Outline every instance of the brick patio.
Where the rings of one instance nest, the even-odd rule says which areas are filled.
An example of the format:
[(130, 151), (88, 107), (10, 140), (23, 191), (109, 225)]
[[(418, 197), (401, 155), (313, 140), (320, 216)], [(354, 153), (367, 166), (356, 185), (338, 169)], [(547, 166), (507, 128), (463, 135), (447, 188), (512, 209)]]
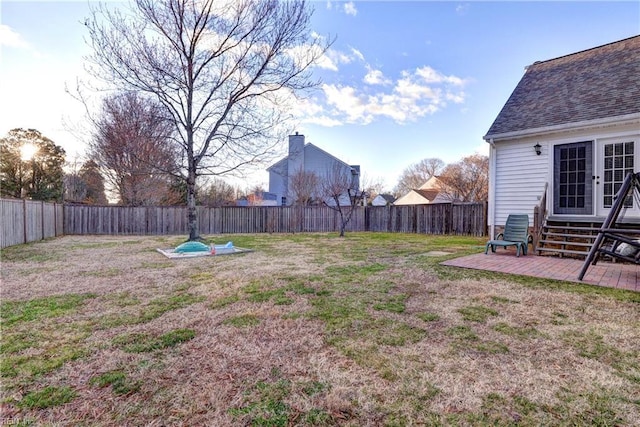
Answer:
[(488, 254), (481, 253), (449, 260), (442, 263), (443, 265), (491, 271), (544, 278), (561, 280), (636, 291), (640, 291), (640, 266), (629, 264), (611, 263), (600, 260), (597, 264), (589, 267), (582, 282), (577, 279), (584, 264), (583, 260), (545, 256), (539, 256), (531, 254), (525, 256), (515, 257), (515, 250), (498, 248), (494, 254), (490, 250)]

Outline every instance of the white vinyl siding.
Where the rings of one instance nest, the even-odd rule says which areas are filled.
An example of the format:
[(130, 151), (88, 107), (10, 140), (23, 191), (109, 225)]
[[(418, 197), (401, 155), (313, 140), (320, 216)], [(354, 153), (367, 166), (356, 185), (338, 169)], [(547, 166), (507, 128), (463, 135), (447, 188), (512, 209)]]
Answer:
[[(310, 145), (306, 147), (304, 161), (304, 170), (308, 172), (313, 172), (321, 179), (325, 178), (328, 174), (332, 173), (333, 165), (339, 160), (314, 146)], [(350, 171), (350, 167), (345, 164), (344, 167)]]
[(495, 205), (493, 225), (503, 226), (509, 214), (516, 213), (524, 213), (529, 215), (530, 225), (533, 225), (533, 212), (535, 207), (539, 202), (544, 190), (545, 183), (549, 181), (548, 175), (549, 171), (549, 150), (547, 142), (539, 142), (542, 146), (542, 155), (537, 155), (532, 147), (536, 142), (511, 141), (507, 142), (496, 143), (496, 152), (494, 201)]
[(286, 190), (285, 187), (285, 178), (280, 174), (273, 172), (275, 171), (269, 171), (269, 192), (277, 195), (277, 204), (279, 205), (281, 201), (280, 198), (284, 195)]

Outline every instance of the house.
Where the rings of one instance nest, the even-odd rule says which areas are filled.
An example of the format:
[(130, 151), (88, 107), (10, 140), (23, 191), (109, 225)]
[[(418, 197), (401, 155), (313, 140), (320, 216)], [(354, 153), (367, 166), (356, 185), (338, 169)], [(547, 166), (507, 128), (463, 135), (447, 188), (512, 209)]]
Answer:
[(442, 187), (442, 182), (435, 176), (433, 176), (417, 189), (412, 189), (406, 194), (398, 198), (394, 203), (394, 205), (414, 205), (434, 203), (444, 203), (452, 201), (441, 191)]
[(371, 200), (371, 206), (387, 206), (393, 204), (393, 203), (395, 199), (392, 194), (377, 194), (376, 197)]
[[(491, 236), (495, 235), (495, 227), (503, 225), (510, 213), (527, 213), (533, 226), (535, 206), (547, 212), (547, 220), (564, 221), (568, 223), (601, 223), (608, 214), (621, 183), (629, 172), (640, 172), (640, 35), (553, 59), (537, 62), (527, 67), (525, 73), (484, 137), (490, 145), (490, 166), (488, 220)], [(639, 199), (628, 198), (622, 222), (640, 222)]]
[(240, 198), (236, 202), (236, 206), (277, 206), (277, 195), (267, 192), (260, 191), (256, 191), (256, 192)]
[[(352, 189), (359, 189), (360, 177), (360, 165), (350, 165), (310, 143), (305, 143), (305, 136), (297, 133), (289, 136), (288, 147), (288, 156), (275, 163), (267, 169), (269, 176), (269, 193), (276, 195), (277, 205), (282, 206), (292, 205), (296, 200), (296, 177), (300, 177), (302, 173), (316, 176), (317, 183), (329, 179), (336, 174), (347, 177), (351, 182)], [(345, 195), (339, 204), (349, 204), (349, 198)], [(318, 196), (318, 185), (314, 185), (314, 196)]]

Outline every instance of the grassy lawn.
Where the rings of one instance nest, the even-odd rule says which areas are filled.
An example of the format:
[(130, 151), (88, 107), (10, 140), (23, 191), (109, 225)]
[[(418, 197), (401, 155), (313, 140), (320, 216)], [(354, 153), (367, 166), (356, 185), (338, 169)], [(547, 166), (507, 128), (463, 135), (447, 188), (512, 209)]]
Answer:
[(239, 255), (169, 260), (154, 250), (178, 245), (182, 237), (122, 237), (70, 236), (2, 250), (1, 337), (0, 359), (2, 422), (14, 425), (133, 426), (143, 425), (354, 426), (466, 425), (516, 426), (640, 425), (640, 294), (553, 281), (445, 267), (438, 263), (449, 258), (480, 251), (485, 239), (397, 234), (349, 233), (343, 239), (334, 234), (254, 235), (216, 236), (215, 243), (231, 242), (256, 251)]

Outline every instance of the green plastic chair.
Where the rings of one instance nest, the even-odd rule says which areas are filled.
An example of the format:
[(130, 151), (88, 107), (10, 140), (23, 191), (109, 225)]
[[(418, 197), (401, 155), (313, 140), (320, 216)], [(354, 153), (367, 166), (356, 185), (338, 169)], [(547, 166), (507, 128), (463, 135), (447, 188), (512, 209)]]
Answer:
[(527, 214), (510, 214), (507, 219), (504, 229), (504, 232), (497, 235), (495, 239), (487, 242), (485, 250), (485, 254), (487, 254), (490, 246), (493, 253), (494, 251), (495, 253), (496, 247), (501, 246), (506, 248), (508, 246), (515, 246), (517, 251), (516, 254), (519, 258), (521, 252), (525, 255), (527, 255), (528, 242), (532, 240), (528, 232), (529, 218)]

